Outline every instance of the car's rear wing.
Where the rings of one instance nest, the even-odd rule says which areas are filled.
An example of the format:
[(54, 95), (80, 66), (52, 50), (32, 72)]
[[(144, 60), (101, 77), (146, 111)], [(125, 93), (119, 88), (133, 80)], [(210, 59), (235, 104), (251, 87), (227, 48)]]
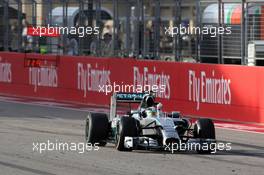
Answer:
[(115, 96), (117, 102), (124, 103), (140, 103), (143, 99), (144, 95), (146, 95), (146, 93), (116, 93)]
[(146, 94), (150, 94), (148, 93), (115, 93), (111, 96), (110, 113), (110, 120), (112, 120), (116, 115), (116, 107), (118, 103), (141, 103), (143, 99)]

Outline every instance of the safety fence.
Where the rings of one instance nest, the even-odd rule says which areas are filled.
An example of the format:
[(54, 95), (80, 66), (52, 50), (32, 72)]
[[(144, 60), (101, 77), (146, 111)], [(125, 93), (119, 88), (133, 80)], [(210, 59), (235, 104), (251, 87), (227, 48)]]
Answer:
[(106, 87), (118, 85), (122, 86), (126, 85), (139, 86), (145, 87), (146, 85), (153, 86), (164, 87), (162, 92), (160, 88), (157, 93), (157, 100), (162, 102), (165, 111), (180, 111), (187, 115), (215, 118), (217, 119), (247, 122), (264, 123), (264, 79), (264, 68), (256, 67), (229, 65), (201, 64), (193, 63), (182, 63), (159, 61), (147, 61), (132, 59), (106, 58), (65, 56), (46, 55), (27, 53), (26, 54), (6, 52), (0, 52), (0, 93), (3, 95), (8, 95), (50, 100), (58, 102), (66, 102), (81, 103), (86, 105), (109, 106), (110, 102), (110, 97), (114, 89), (113, 89), (106, 94)]
[[(218, 63), (252, 65), (264, 65), (264, 37), (264, 1), (260, 0), (147, 0), (37, 0), (0, 0), (0, 50), (23, 52), (31, 52), (47, 54), (51, 53), (59, 55), (87, 55), (101, 57), (131, 57), (141, 59), (148, 59), (174, 61), (189, 62)], [(56, 37), (43, 36), (43, 37), (28, 35), (27, 30), (28, 27), (60, 27), (64, 30), (74, 28), (98, 27), (98, 32), (92, 32), (83, 36), (83, 30), (79, 31), (79, 36), (76, 31), (64, 33)], [(220, 28), (231, 29), (222, 34), (216, 31)], [(165, 31), (169, 28), (175, 28), (173, 36)], [(202, 32), (204, 28), (208, 29)]]

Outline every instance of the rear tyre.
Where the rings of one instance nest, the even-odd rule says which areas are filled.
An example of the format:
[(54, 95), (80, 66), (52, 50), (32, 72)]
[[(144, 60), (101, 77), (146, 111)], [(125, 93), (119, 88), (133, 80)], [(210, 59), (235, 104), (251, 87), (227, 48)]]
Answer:
[(105, 146), (107, 142), (106, 141), (108, 136), (109, 130), (109, 123), (108, 118), (106, 114), (93, 113), (89, 113), (87, 117), (86, 122), (85, 135), (87, 143), (90, 143), (94, 145), (96, 142), (98, 145), (99, 146)]
[[(215, 129), (213, 121), (210, 119), (200, 119), (195, 123), (194, 128), (193, 135), (194, 133), (194, 138), (198, 138), (201, 139), (201, 143), (203, 143), (202, 140), (207, 139), (215, 139)], [(215, 150), (215, 145), (211, 144), (208, 144), (208, 149), (203, 149), (197, 150), (198, 153), (205, 154), (209, 154)]]
[(138, 135), (137, 123), (136, 119), (135, 119), (131, 117), (123, 116), (125, 117), (121, 117), (119, 124), (117, 126), (116, 143), (116, 149), (120, 151), (132, 151), (132, 148), (125, 148), (124, 143), (125, 137), (137, 137)]

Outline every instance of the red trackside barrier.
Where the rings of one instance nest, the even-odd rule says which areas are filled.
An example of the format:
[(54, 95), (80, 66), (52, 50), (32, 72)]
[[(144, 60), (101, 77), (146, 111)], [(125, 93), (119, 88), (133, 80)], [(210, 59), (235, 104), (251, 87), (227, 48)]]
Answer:
[[(112, 84), (127, 85), (164, 85), (165, 91), (157, 94), (166, 111), (180, 111), (186, 115), (209, 117), (224, 120), (229, 120), (247, 122), (264, 123), (264, 68), (260, 67), (253, 67), (230, 65), (223, 65), (180, 63), (153, 61), (142, 61), (129, 59), (107, 58), (81, 57), (47, 55), (0, 52), (0, 94), (31, 97), (64, 102), (77, 102), (91, 105), (108, 106), (110, 102), (110, 94), (106, 95), (102, 92), (99, 92), (99, 86)], [(30, 60), (36, 61), (40, 67), (31, 67)]]

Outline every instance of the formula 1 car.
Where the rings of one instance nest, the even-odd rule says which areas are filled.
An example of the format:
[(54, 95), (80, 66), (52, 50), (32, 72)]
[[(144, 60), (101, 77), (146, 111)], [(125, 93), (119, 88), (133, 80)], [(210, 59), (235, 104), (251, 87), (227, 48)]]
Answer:
[[(162, 104), (155, 102), (155, 96), (151, 93), (116, 93), (111, 98), (110, 115), (105, 114), (91, 113), (87, 116), (85, 132), (86, 141), (93, 144), (97, 143), (100, 146), (105, 146), (107, 142), (114, 143), (118, 151), (127, 151), (143, 149), (146, 150), (168, 150), (175, 149), (180, 152), (180, 145), (185, 145), (185, 147), (198, 152), (199, 153), (211, 153), (214, 148), (212, 144), (216, 143), (215, 136), (215, 128), (211, 119), (199, 119), (193, 124), (192, 120), (182, 116), (180, 112), (175, 112), (169, 113), (162, 112)], [(207, 149), (203, 149), (204, 144)], [(132, 108), (136, 108), (133, 111)]]

